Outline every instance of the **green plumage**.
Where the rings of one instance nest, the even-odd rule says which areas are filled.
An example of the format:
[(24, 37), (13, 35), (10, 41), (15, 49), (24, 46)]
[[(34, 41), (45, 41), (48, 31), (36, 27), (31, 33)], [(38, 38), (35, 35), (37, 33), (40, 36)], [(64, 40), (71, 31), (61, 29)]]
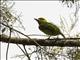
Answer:
[(39, 26), (39, 29), (46, 34), (52, 36), (60, 35), (61, 34), (65, 39), (65, 37), (61, 32), (59, 28), (55, 25), (49, 22), (47, 22), (47, 20), (43, 18), (37, 18), (39, 19), (34, 19), (38, 22)]

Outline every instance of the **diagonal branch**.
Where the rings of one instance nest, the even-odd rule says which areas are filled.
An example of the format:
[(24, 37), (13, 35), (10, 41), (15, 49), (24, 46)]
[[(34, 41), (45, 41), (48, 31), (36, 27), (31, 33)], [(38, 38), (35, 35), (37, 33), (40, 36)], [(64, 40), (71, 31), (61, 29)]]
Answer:
[(19, 33), (28, 38), (28, 40), (32, 40), (35, 44), (36, 42), (36, 46), (37, 44), (40, 48), (40, 46), (36, 41), (31, 39), (30, 37), (19, 31), (7, 25), (2, 22), (0, 22), (0, 24), (1, 24), (13, 30), (14, 31), (18, 32)]

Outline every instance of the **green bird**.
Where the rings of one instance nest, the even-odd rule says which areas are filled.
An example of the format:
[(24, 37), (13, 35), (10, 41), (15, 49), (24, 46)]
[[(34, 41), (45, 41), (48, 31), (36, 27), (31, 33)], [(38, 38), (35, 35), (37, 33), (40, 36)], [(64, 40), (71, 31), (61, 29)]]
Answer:
[(37, 19), (35, 18), (33, 19), (37, 21), (39, 25), (39, 29), (44, 33), (50, 36), (48, 37), (50, 38), (52, 36), (61, 35), (65, 38), (66, 37), (62, 34), (64, 33), (61, 33), (60, 29), (55, 25), (49, 22), (47, 22), (47, 20), (45, 18), (41, 17)]

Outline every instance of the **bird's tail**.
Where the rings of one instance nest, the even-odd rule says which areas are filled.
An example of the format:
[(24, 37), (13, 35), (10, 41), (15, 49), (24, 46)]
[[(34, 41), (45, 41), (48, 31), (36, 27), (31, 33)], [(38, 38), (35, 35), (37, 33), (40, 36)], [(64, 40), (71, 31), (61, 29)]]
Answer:
[(64, 37), (65, 38), (64, 34), (63, 33), (59, 33)]

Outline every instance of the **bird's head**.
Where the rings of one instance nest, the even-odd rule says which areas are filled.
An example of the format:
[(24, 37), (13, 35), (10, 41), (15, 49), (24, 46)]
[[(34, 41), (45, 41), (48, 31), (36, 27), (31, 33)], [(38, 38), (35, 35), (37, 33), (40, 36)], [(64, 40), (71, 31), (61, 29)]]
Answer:
[(35, 20), (40, 24), (42, 24), (48, 21), (44, 18), (42, 17), (38, 18), (39, 19), (34, 18), (34, 20)]

